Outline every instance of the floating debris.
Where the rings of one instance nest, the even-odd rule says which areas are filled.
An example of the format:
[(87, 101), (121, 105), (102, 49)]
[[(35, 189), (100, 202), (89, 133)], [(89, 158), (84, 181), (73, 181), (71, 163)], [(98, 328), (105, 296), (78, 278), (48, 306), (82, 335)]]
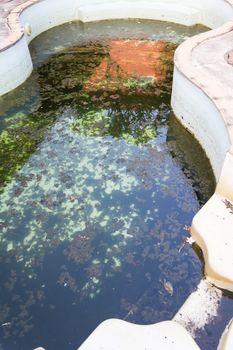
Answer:
[[(170, 95), (173, 69), (172, 56), (177, 43), (192, 30), (174, 26), (178, 31), (161, 30), (161, 23), (140, 20), (140, 26), (134, 21), (106, 22), (95, 24), (71, 23), (47, 32), (33, 41), (31, 47), (35, 70), (23, 86), (0, 99), (0, 183), (2, 190), (0, 196), (0, 241), (1, 247), (0, 264), (2, 296), (0, 306), (1, 342), (12, 349), (29, 347), (33, 348), (38, 330), (42, 337), (41, 342), (48, 348), (61, 347), (65, 350), (78, 345), (77, 328), (88, 334), (104, 317), (120, 317), (138, 323), (152, 323), (169, 318), (197, 284), (201, 276), (201, 263), (191, 248), (184, 254), (177, 254), (183, 222), (190, 222), (199, 207), (196, 192), (198, 176), (192, 177), (192, 170), (185, 176), (182, 169), (188, 170), (190, 165), (183, 167), (176, 161), (183, 158), (184, 150), (193, 149), (193, 141), (187, 133), (182, 134), (182, 140), (187, 140), (188, 146), (178, 150), (179, 136), (173, 137), (179, 128), (171, 129), (174, 122), (170, 114)], [(67, 325), (67, 338), (65, 342), (61, 331), (61, 321)], [(194, 148), (200, 163), (200, 149)], [(177, 298), (171, 298), (175, 290), (179, 291)], [(87, 315), (88, 324), (79, 315)], [(170, 141), (176, 156), (171, 153)], [(56, 332), (56, 339), (50, 335)], [(205, 183), (202, 175), (200, 183)]]
[(179, 249), (179, 254), (181, 251), (185, 246), (187, 244), (191, 245), (195, 243), (195, 241), (192, 236), (188, 236), (190, 237), (186, 237), (183, 241)]
[(189, 245), (193, 245), (191, 244), (195, 243), (195, 241), (192, 236), (186, 238), (186, 243), (188, 243)]
[(174, 291), (172, 283), (168, 281), (164, 280), (163, 283), (164, 289), (171, 295), (169, 296), (173, 296)]

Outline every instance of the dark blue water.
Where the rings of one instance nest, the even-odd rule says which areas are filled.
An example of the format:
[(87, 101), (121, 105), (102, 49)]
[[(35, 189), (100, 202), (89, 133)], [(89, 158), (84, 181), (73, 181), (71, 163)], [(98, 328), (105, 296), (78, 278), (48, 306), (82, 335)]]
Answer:
[(35, 62), (35, 71), (25, 84), (0, 99), (0, 156), (1, 162), (0, 225), (1, 229), (0, 244), (0, 321), (1, 347), (5, 350), (28, 350), (40, 345), (47, 350), (76, 349), (99, 323), (107, 318), (116, 317), (138, 323), (146, 324), (172, 318), (187, 297), (196, 287), (202, 276), (202, 262), (190, 246), (178, 252), (188, 232), (183, 228), (190, 225), (194, 215), (211, 194), (214, 188), (213, 174), (208, 160), (198, 144), (179, 124), (171, 113), (170, 100), (174, 49), (187, 36), (202, 31), (202, 27), (185, 28), (181, 26), (149, 21), (115, 21), (95, 24), (68, 24), (47, 32), (33, 41), (31, 49)]

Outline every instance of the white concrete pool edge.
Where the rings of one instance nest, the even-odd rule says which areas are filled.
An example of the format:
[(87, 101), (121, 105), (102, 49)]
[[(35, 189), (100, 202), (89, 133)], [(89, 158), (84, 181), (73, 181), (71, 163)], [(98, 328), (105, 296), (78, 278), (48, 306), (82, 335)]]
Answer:
[[(10, 35), (6, 41), (0, 44), (0, 95), (7, 93), (24, 82), (31, 73), (33, 68), (28, 45), (31, 40), (42, 32), (57, 25), (74, 20), (90, 21), (108, 19), (137, 18), (165, 20), (187, 25), (200, 23), (216, 29), (190, 39), (181, 45), (176, 52), (172, 96), (172, 107), (177, 117), (181, 122), (198, 140), (206, 152), (211, 162), (217, 182), (216, 192), (203, 208), (198, 212), (194, 218), (191, 231), (194, 239), (201, 248), (204, 255), (207, 280), (219, 287), (233, 291), (233, 239), (231, 229), (233, 225), (233, 144), (232, 140), (233, 112), (233, 69), (225, 60), (225, 54), (232, 49), (233, 35), (233, 0), (227, 0), (135, 0), (120, 1), (116, 0), (30, 0), (12, 10), (7, 19)], [(219, 349), (231, 349), (232, 342), (225, 339), (231, 339), (232, 326), (229, 326)], [(159, 343), (163, 349), (174, 349), (163, 343)], [(194, 345), (189, 345), (189, 350), (198, 348)]]
[[(7, 25), (9, 29), (9, 37), (0, 43), (0, 75), (1, 79), (0, 90), (0, 96), (10, 91), (25, 81), (32, 71), (32, 63), (27, 44), (39, 34), (53, 27), (69, 21), (80, 20), (84, 22), (108, 19), (139, 18), (158, 20), (165, 20), (186, 25), (193, 25), (197, 23), (202, 23), (210, 27), (217, 27), (233, 17), (229, 15), (229, 3), (225, 0), (205, 0), (208, 6), (204, 6), (210, 11), (213, 6), (213, 1), (218, 5), (222, 2), (223, 8), (216, 7), (216, 13), (209, 11), (210, 15), (207, 16), (203, 14), (203, 1), (199, 0), (123, 0), (59, 0), (28, 0), (11, 11), (7, 18)], [(223, 11), (220, 17), (219, 10)]]

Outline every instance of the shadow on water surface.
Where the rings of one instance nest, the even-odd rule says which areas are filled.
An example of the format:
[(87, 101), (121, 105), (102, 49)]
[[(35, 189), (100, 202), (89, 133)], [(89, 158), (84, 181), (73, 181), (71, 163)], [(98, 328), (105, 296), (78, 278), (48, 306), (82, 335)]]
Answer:
[(43, 34), (32, 42), (31, 47), (35, 68), (31, 77), (24, 85), (0, 99), (1, 108), (0, 117), (0, 171), (2, 190), (0, 197), (1, 263), (0, 331), (2, 348), (6, 350), (32, 349), (40, 344), (48, 350), (77, 348), (96, 326), (106, 318), (117, 317), (134, 322), (147, 324), (171, 318), (197, 285), (202, 275), (202, 264), (191, 247), (185, 247), (180, 254), (179, 249), (187, 233), (182, 227), (190, 224), (193, 216), (214, 190), (214, 179), (209, 163), (199, 145), (171, 116), (170, 99), (174, 49), (185, 37), (205, 30), (200, 27), (188, 28), (172, 24), (149, 21), (109, 21), (101, 23), (85, 25), (74, 23), (55, 28)]

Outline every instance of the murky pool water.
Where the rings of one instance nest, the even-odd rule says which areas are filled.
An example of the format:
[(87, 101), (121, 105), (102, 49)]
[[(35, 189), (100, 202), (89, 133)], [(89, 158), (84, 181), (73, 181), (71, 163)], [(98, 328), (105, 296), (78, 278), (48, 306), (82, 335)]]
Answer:
[(114, 21), (91, 24), (70, 23), (51, 30), (34, 40), (30, 47), (34, 60), (35, 70), (26, 83), (0, 99), (0, 204), (0, 252), (0, 319), (1, 347), (5, 350), (28, 350), (42, 344), (47, 350), (61, 349), (76, 349), (97, 325), (106, 318), (117, 317), (133, 322), (146, 324), (172, 318), (187, 297), (197, 285), (202, 276), (202, 263), (190, 246), (180, 250), (193, 216), (214, 190), (214, 180), (210, 165), (199, 145), (180, 125), (171, 113), (170, 100), (174, 49), (182, 40), (206, 29), (199, 26), (190, 28), (164, 23), (148, 21)]

